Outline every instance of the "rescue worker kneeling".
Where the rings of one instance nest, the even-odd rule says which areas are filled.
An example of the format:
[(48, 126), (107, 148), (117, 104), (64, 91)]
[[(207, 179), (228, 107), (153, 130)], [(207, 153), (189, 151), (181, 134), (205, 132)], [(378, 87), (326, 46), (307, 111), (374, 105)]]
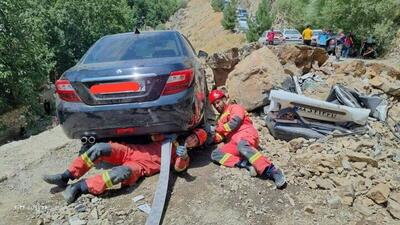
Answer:
[[(163, 135), (152, 136), (154, 142), (142, 145), (138, 144), (122, 144), (110, 142), (108, 143), (98, 143), (92, 146), (88, 151), (74, 159), (67, 170), (63, 174), (49, 175), (44, 175), (43, 180), (49, 184), (53, 184), (66, 189), (62, 194), (68, 204), (73, 203), (80, 195), (89, 193), (96, 195), (100, 195), (108, 188), (120, 183), (124, 186), (134, 185), (141, 176), (152, 176), (160, 171), (161, 161), (161, 150)], [(189, 165), (189, 157), (187, 153), (187, 148), (197, 147), (205, 142), (205, 137), (198, 137), (196, 129), (195, 132), (186, 138), (185, 142), (185, 146), (180, 146), (174, 141), (171, 158), (171, 163), (174, 167), (175, 171), (180, 172), (186, 170)], [(78, 179), (86, 173), (96, 164), (103, 161), (116, 166), (109, 171), (83, 179), (69, 186), (68, 181)]]
[(215, 127), (207, 132), (211, 138), (207, 140), (207, 143), (219, 143), (224, 142), (224, 144), (212, 152), (211, 159), (216, 163), (229, 167), (237, 167), (249, 169), (251, 176), (259, 176), (263, 178), (272, 179), (275, 183), (278, 189), (285, 188), (287, 184), (286, 179), (282, 171), (274, 165), (270, 159), (264, 155), (257, 149), (259, 146), (259, 137), (258, 132), (254, 126), (244, 107), (238, 104), (229, 104), (229, 101), (226, 95), (220, 90), (212, 90), (209, 95), (209, 101), (220, 114)]

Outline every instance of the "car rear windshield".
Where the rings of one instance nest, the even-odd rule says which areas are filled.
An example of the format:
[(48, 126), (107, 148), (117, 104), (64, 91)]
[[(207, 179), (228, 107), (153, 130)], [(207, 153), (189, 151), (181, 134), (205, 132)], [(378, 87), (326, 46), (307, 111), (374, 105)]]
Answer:
[(147, 33), (137, 34), (130, 33), (105, 37), (98, 41), (89, 51), (83, 61), (83, 64), (110, 62), (154, 58), (177, 57), (181, 56), (182, 54), (178, 43), (176, 34), (172, 32), (160, 32), (156, 33), (151, 32)]
[(288, 30), (284, 33), (289, 34), (299, 34), (299, 32), (295, 30)]

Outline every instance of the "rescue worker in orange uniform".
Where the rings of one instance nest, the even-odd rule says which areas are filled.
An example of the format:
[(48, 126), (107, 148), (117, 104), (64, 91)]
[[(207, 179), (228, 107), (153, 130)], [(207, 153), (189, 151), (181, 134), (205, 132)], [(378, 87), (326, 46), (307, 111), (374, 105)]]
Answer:
[(220, 114), (215, 127), (211, 132), (212, 138), (212, 142), (217, 143), (226, 142), (223, 146), (216, 149), (212, 152), (211, 159), (217, 163), (229, 167), (234, 167), (247, 168), (252, 176), (260, 175), (260, 177), (274, 180), (276, 186), (280, 189), (286, 187), (286, 179), (282, 171), (273, 164), (270, 159), (257, 150), (259, 146), (259, 137), (258, 132), (253, 125), (252, 121), (243, 106), (236, 104), (229, 104), (226, 95), (220, 90), (212, 90), (209, 95), (209, 100), (210, 102)]
[[(161, 152), (162, 140), (166, 137), (162, 135), (152, 136), (153, 143), (147, 144), (123, 144), (111, 142), (105, 143), (98, 143), (92, 146), (88, 151), (74, 159), (67, 170), (63, 173), (54, 175), (44, 175), (43, 180), (49, 184), (53, 184), (66, 189), (62, 194), (68, 204), (73, 203), (80, 195), (90, 193), (96, 195), (102, 194), (108, 188), (121, 182), (123, 186), (129, 186), (135, 184), (138, 179), (143, 176), (150, 176), (159, 172), (161, 164)], [(180, 172), (186, 170), (189, 165), (189, 157), (187, 153), (187, 148), (197, 147), (205, 142), (207, 137), (202, 130), (196, 130), (186, 138), (184, 146), (180, 146), (174, 141), (171, 158), (171, 163), (174, 167), (175, 171)], [(83, 179), (69, 186), (68, 181), (78, 179), (88, 172), (92, 167), (101, 162), (106, 162), (116, 166), (109, 171)]]

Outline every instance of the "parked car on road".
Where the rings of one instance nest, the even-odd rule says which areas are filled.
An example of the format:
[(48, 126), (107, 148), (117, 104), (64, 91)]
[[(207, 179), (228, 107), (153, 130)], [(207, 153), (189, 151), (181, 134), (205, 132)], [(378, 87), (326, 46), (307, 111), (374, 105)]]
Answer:
[(323, 30), (319, 29), (315, 29), (314, 31), (313, 29), (313, 34), (311, 42), (311, 46), (312, 45), (314, 46), (319, 45), (319, 35), (322, 34)]
[[(273, 44), (276, 45), (282, 44), (285, 43), (285, 39), (282, 32), (279, 30), (274, 30), (275, 35), (274, 38)], [(270, 32), (270, 30), (268, 30), (264, 32), (263, 33), (258, 40), (259, 43), (265, 45), (269, 44), (268, 43), (266, 36), (267, 36), (268, 32)]]
[(75, 66), (67, 70), (56, 83), (57, 103), (57, 115), (61, 125), (67, 136), (71, 138), (93, 137), (98, 138), (153, 134), (158, 133), (183, 132), (195, 127), (201, 123), (205, 108), (206, 94), (206, 88), (204, 71), (190, 43), (183, 35), (176, 31), (153, 31), (155, 32), (131, 33), (124, 33), (105, 36), (98, 40), (87, 52)]
[(245, 17), (241, 17), (237, 19), (237, 27), (238, 31), (247, 32), (249, 30), (248, 21), (247, 23), (247, 18)]
[(302, 44), (303, 42), (302, 36), (300, 32), (298, 30), (294, 29), (283, 29), (282, 32), (285, 39), (286, 44), (287, 43)]
[(236, 11), (237, 18), (238, 17), (243, 17), (247, 18), (248, 17), (248, 13), (246, 9), (241, 8), (237, 8)]

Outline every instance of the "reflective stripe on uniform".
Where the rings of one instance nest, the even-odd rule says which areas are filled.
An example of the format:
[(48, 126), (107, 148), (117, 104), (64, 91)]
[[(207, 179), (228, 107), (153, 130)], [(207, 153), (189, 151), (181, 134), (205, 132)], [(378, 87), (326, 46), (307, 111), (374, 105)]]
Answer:
[(218, 120), (219, 122), (221, 120), (230, 114), (229, 110), (228, 112), (225, 112), (221, 114)]
[(223, 140), (223, 136), (221, 134), (217, 133), (216, 134), (216, 138), (219, 140)]
[(230, 132), (231, 130), (231, 129), (228, 123), (225, 123), (223, 126), (225, 130), (225, 131)]
[(252, 156), (250, 157), (249, 162), (252, 164), (262, 156), (263, 155), (259, 152), (257, 152)]
[(106, 185), (107, 188), (109, 188), (113, 186), (111, 179), (108, 172), (104, 172), (102, 175), (103, 180)]
[(227, 153), (225, 153), (221, 160), (218, 162), (222, 165), (224, 165), (224, 163), (228, 160), (230, 156), (233, 156), (231, 154)]
[(89, 158), (87, 153), (85, 151), (85, 153), (81, 155), (82, 160), (85, 162), (88, 167), (92, 167), (94, 164), (90, 158)]

